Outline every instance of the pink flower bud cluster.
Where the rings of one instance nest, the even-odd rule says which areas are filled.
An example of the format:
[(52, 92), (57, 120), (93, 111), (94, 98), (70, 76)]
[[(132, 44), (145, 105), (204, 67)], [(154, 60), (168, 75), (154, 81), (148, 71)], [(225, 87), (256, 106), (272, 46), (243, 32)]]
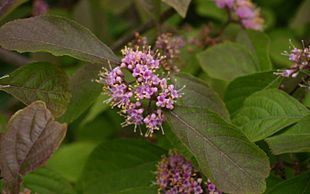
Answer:
[(157, 165), (156, 178), (156, 184), (159, 188), (159, 193), (170, 194), (200, 194), (204, 193), (202, 184), (202, 178), (199, 177), (197, 173), (193, 167), (191, 162), (186, 160), (183, 156), (177, 154), (172, 152), (168, 157), (163, 157)]
[(165, 55), (165, 60), (164, 58), (163, 65), (164, 69), (168, 70), (169, 71), (179, 71), (178, 67), (174, 64), (174, 59), (178, 57), (180, 53), (180, 49), (184, 47), (185, 43), (183, 39), (181, 37), (175, 36), (174, 36), (170, 33), (164, 33), (159, 36), (158, 37), (155, 44), (155, 47)]
[(298, 77), (296, 76), (300, 73), (299, 72), (304, 70), (309, 71), (310, 69), (310, 46), (306, 47), (305, 48), (305, 45), (303, 49), (299, 49), (294, 46), (294, 48), (289, 52), (286, 51), (282, 54), (288, 56), (289, 60), (293, 63), (291, 67), (290, 68), (285, 70), (281, 70), (275, 73), (275, 74), (280, 75), (284, 77)]
[(216, 5), (220, 8), (226, 9), (233, 13), (237, 16), (239, 21), (244, 28), (249, 29), (258, 30), (262, 30), (264, 21), (261, 16), (260, 11), (252, 2), (251, 0), (215, 0)]
[(145, 125), (147, 129), (145, 136), (150, 136), (157, 130), (162, 130), (162, 124), (164, 120), (163, 110), (172, 110), (176, 101), (181, 95), (170, 82), (169, 78), (160, 76), (159, 72), (161, 68), (161, 61), (163, 58), (158, 53), (156, 54), (149, 49), (145, 50), (134, 49), (125, 47), (122, 51), (123, 57), (120, 64), (114, 68), (108, 71), (106, 70), (100, 73), (100, 77), (98, 82), (104, 84), (104, 91), (111, 97), (109, 101), (113, 107), (117, 107), (121, 109), (120, 113), (125, 117), (125, 121), (122, 126), (134, 125), (135, 132), (137, 127), (139, 127), (141, 134), (141, 125)]

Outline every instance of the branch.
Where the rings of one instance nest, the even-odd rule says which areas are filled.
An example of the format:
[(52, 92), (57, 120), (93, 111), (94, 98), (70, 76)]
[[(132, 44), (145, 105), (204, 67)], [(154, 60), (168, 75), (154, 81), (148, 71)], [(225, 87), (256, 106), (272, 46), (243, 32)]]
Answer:
[[(111, 46), (112, 50), (116, 52), (120, 50), (122, 48), (135, 37), (135, 33), (137, 32), (140, 34), (142, 34), (146, 32), (152, 28), (156, 25), (156, 21), (152, 19), (145, 23), (141, 26), (134, 30), (130, 33), (124, 36), (118, 40)], [(169, 8), (169, 9), (162, 13), (160, 16), (158, 23), (160, 23), (160, 24), (164, 22), (176, 13), (174, 9), (173, 8)]]
[(19, 66), (23, 66), (21, 65), (27, 64), (31, 62), (31, 60), (26, 57), (23, 56), (17, 53), (0, 48), (0, 59), (5, 62), (9, 64), (13, 64)]

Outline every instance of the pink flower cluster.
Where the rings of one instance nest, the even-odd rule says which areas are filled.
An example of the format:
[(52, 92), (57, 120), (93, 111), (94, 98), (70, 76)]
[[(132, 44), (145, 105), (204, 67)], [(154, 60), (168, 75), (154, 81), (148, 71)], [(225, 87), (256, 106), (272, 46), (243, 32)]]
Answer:
[(275, 74), (280, 75), (284, 77), (298, 77), (296, 76), (300, 73), (299, 72), (304, 70), (309, 71), (310, 69), (310, 46), (306, 47), (305, 48), (305, 45), (303, 49), (299, 49), (294, 46), (294, 48), (289, 52), (286, 51), (282, 54), (288, 56), (289, 60), (294, 63), (292, 65), (289, 69), (283, 70), (281, 70), (275, 73)]
[(161, 57), (150, 50), (143, 50), (128, 48), (122, 49), (123, 56), (120, 65), (108, 71), (106, 70), (101, 72), (98, 82), (104, 84), (104, 91), (111, 97), (109, 101), (113, 107), (117, 107), (121, 109), (121, 114), (126, 118), (122, 126), (135, 125), (135, 132), (137, 127), (139, 127), (141, 134), (141, 125), (145, 125), (147, 129), (145, 136), (151, 136), (155, 130), (162, 130), (162, 124), (164, 120), (163, 109), (173, 110), (175, 101), (180, 97), (180, 94), (170, 82), (169, 78), (164, 78), (159, 76), (159, 72), (161, 67), (161, 61), (163, 57)]
[(249, 29), (258, 30), (262, 30), (264, 21), (260, 15), (260, 10), (253, 4), (251, 0), (215, 0), (216, 5), (220, 8), (226, 9), (233, 13), (237, 16), (239, 21), (244, 28)]
[(156, 184), (159, 188), (159, 193), (172, 194), (200, 194), (204, 193), (202, 186), (202, 180), (197, 174), (190, 161), (188, 161), (182, 156), (175, 153), (170, 153), (169, 157), (163, 157), (161, 161), (157, 164), (156, 179)]

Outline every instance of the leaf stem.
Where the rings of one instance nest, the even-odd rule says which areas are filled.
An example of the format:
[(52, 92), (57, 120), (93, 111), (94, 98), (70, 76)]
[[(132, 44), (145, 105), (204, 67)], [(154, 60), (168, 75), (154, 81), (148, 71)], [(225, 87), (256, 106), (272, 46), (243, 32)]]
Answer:
[[(157, 22), (153, 19), (150, 20), (128, 34), (122, 37), (114, 43), (111, 47), (114, 52), (117, 52), (135, 37), (135, 33), (143, 34), (155, 26), (156, 26)], [(160, 23), (159, 24), (164, 22), (171, 17), (176, 13), (174, 9), (172, 8), (170, 8), (164, 12), (160, 15), (158, 23)]]

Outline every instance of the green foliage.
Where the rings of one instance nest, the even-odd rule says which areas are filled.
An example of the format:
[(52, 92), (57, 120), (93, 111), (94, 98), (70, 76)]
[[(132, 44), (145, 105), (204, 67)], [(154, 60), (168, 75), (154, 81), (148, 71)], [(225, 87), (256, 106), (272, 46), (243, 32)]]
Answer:
[(267, 89), (256, 92), (244, 100), (243, 106), (235, 115), (233, 119), (234, 123), (240, 126), (245, 135), (253, 142), (261, 140), (300, 120), (308, 114), (309, 114), (309, 110), (299, 102), (284, 92), (277, 89)]
[(225, 106), (225, 105), (218, 95), (218, 94), (208, 87), (208, 85), (202, 81), (192, 76), (185, 74), (178, 74), (173, 77), (176, 79), (176, 86), (177, 88), (181, 88), (186, 87), (181, 91), (185, 94), (184, 95), (178, 102), (178, 104), (182, 106), (183, 105), (190, 107), (200, 107), (207, 108), (217, 113), (226, 119), (229, 119), (229, 114)]
[(47, 106), (53, 113), (57, 117), (62, 115), (65, 111), (70, 99), (71, 95), (69, 91), (68, 84), (68, 78), (64, 71), (58, 67), (54, 65), (47, 63), (41, 62), (29, 64), (19, 68), (13, 72), (9, 74), (2, 79), (0, 79), (0, 89), (12, 95), (24, 103), (28, 105), (37, 100), (41, 100), (46, 102)]
[(24, 188), (30, 189), (33, 193), (50, 194), (76, 194), (76, 192), (73, 187), (68, 180), (67, 180), (60, 175), (55, 172), (54, 171), (47, 168), (41, 168), (25, 176), (23, 184)]
[(70, 88), (72, 95), (71, 100), (65, 113), (60, 119), (61, 121), (65, 122), (70, 123), (76, 119), (94, 103), (100, 94), (102, 90), (102, 86), (95, 82), (102, 67), (102, 65), (96, 64), (84, 64), (74, 75), (70, 80)]
[(260, 71), (260, 68), (253, 57), (248, 49), (244, 46), (238, 43), (226, 42), (227, 43), (222, 43), (212, 47), (198, 54), (197, 53), (198, 60), (200, 64), (203, 69), (210, 77), (223, 80), (227, 80), (229, 81), (235, 79), (236, 77), (253, 73)]
[(280, 134), (266, 139), (267, 142), (271, 149), (274, 154), (292, 153), (301, 152), (310, 152), (310, 133), (309, 129), (310, 125), (310, 115), (308, 115), (301, 120), (295, 125), (287, 129), (287, 130)]
[(76, 182), (80, 177), (85, 164), (88, 157), (94, 148), (95, 148), (96, 144), (91, 142), (78, 142), (71, 144), (62, 146), (50, 159), (48, 162), (47, 167), (58, 173), (71, 182)]
[(237, 42), (241, 43), (247, 47), (254, 58), (255, 62), (260, 65), (259, 66), (261, 71), (267, 71), (272, 69), (272, 65), (269, 54), (270, 52), (270, 48), (269, 50), (270, 45), (270, 41), (268, 36), (264, 33), (256, 31), (250, 30), (246, 31), (242, 31), (238, 34), (237, 38)]
[(310, 192), (310, 186), (309, 188), (310, 180), (310, 173), (307, 173), (300, 175), (290, 179), (282, 182), (278, 184), (270, 190), (267, 194), (272, 194), (297, 193), (301, 193), (301, 194)]
[(183, 106), (178, 106), (167, 115), (168, 119), (173, 131), (183, 143), (193, 154), (196, 158), (203, 173), (211, 179), (218, 186), (220, 190), (229, 193), (259, 193), (265, 191), (265, 179), (269, 173), (269, 164), (268, 159), (264, 152), (258, 148), (255, 144), (250, 142), (236, 127), (226, 122), (216, 114), (204, 108), (195, 108)]
[(280, 84), (280, 79), (275, 76), (272, 71), (268, 72), (256, 73), (244, 76), (239, 77), (235, 79), (231, 82), (230, 83), (226, 89), (224, 99), (225, 102), (227, 107), (231, 114), (234, 114), (237, 110), (241, 108), (245, 99), (252, 94), (257, 91), (258, 91), (269, 88), (275, 88), (279, 86)]
[(106, 63), (108, 60), (112, 62), (118, 62), (119, 60), (110, 49), (97, 38), (87, 29), (75, 22), (66, 18), (55, 16), (40, 16), (31, 18), (15, 20), (3, 25), (0, 29), (0, 45), (4, 48), (21, 52), (48, 52), (54, 55), (59, 56), (68, 55), (87, 62), (96, 63)]
[(89, 158), (84, 169), (84, 171), (79, 184), (82, 188), (83, 192), (91, 194), (127, 193), (148, 193), (152, 194), (157, 192), (155, 187), (151, 186), (155, 176), (154, 174), (155, 166), (157, 162), (165, 152), (165, 151), (145, 141), (139, 140), (116, 140), (100, 144), (92, 153)]
[(4, 18), (11, 12), (16, 8), (28, 0), (1, 0), (0, 5), (0, 20)]

